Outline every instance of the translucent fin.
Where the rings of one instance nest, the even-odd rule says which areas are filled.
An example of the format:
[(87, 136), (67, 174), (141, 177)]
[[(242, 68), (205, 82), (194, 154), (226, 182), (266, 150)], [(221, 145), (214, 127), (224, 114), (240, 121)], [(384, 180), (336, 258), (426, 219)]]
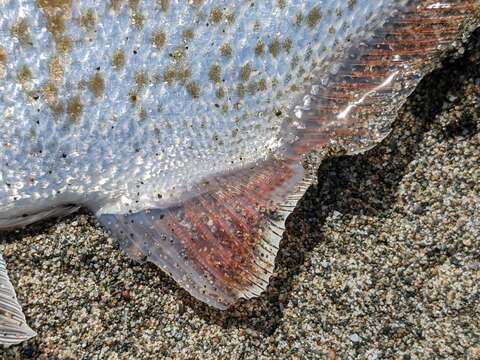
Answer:
[(16, 296), (15, 291), (8, 277), (5, 263), (1, 254), (0, 255), (0, 344), (7, 345), (17, 344), (23, 341), (27, 340), (36, 335), (36, 333), (26, 324), (26, 320)]
[(287, 152), (292, 156), (307, 153), (313, 149), (320, 149), (327, 144), (336, 143), (340, 145), (349, 153), (356, 153), (370, 148), (379, 142), (389, 133), (397, 112), (422, 78), (434, 68), (448, 48), (458, 39), (462, 28), (473, 30), (479, 23), (480, 0), (445, 0), (440, 3), (436, 0), (411, 1), (409, 6), (395, 13), (376, 31), (368, 38), (359, 43), (352, 43), (350, 50), (346, 51), (342, 65), (329, 75), (321, 74), (312, 74), (313, 80), (309, 93), (302, 105), (297, 107), (296, 115), (300, 116), (299, 122), (298, 141)]
[(100, 221), (119, 239), (124, 250), (133, 258), (140, 261), (145, 260), (152, 262), (169, 274), (194, 297), (220, 309), (224, 309), (240, 298), (249, 298), (257, 296), (266, 288), (274, 267), (274, 261), (283, 232), (285, 219), (293, 209), (312, 179), (304, 175), (304, 170), (301, 166), (284, 161), (271, 160), (252, 168), (234, 174), (217, 177), (209, 180), (208, 190), (176, 207), (146, 210), (138, 213), (121, 215), (105, 214), (100, 216)]

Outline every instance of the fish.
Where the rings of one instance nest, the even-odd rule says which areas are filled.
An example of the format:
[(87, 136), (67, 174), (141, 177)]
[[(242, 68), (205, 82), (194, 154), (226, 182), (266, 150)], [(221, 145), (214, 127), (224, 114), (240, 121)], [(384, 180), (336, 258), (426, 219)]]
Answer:
[[(275, 0), (255, 1), (197, 0), (180, 1), (160, 0), (0, 0), (0, 231), (7, 231), (49, 218), (68, 215), (83, 207), (92, 212), (133, 261), (154, 263), (196, 299), (223, 311), (240, 300), (257, 297), (267, 288), (288, 217), (309, 186), (317, 182), (315, 162), (333, 153), (354, 154), (372, 148), (388, 135), (398, 111), (424, 75), (431, 71), (451, 48), (479, 26), (479, 0)], [(16, 344), (37, 334), (27, 324), (3, 261), (0, 257), (0, 344)]]

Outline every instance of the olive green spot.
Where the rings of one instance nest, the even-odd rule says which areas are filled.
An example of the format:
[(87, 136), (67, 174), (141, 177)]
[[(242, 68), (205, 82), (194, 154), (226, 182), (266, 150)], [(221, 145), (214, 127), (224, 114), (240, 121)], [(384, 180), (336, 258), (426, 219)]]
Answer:
[(174, 61), (179, 62), (183, 61), (185, 57), (185, 49), (181, 47), (177, 47), (172, 53), (171, 55), (174, 60)]
[(287, 38), (284, 40), (283, 47), (287, 53), (289, 53), (292, 47), (292, 40), (289, 38)]
[(209, 76), (209, 80), (213, 82), (213, 83), (217, 83), (221, 81), (221, 69), (219, 65), (215, 64), (210, 67), (208, 75)]
[(25, 84), (26, 83), (32, 79), (32, 75), (31, 71), (27, 66), (23, 65), (17, 74), (17, 78), (18, 80), (21, 84)]
[(245, 82), (249, 80), (252, 70), (252, 69), (249, 63), (246, 63), (248, 64), (243, 65), (240, 70), (240, 79)]
[(111, 7), (114, 12), (116, 12), (120, 9), (123, 2), (123, 0), (111, 0)]
[(64, 109), (64, 108), (63, 104), (57, 101), (50, 104), (49, 103), (49, 107), (53, 114), (57, 117), (58, 117), (63, 113)]
[(161, 49), (164, 45), (166, 41), (166, 36), (164, 32), (162, 31), (156, 31), (152, 36), (151, 42), (152, 44), (155, 49)]
[(176, 73), (175, 69), (171, 68), (167, 68), (164, 72), (163, 77), (164, 81), (168, 83), (168, 84), (172, 84), (174, 81), (176, 77)]
[(85, 13), (81, 15), (80, 20), (80, 22), (81, 26), (88, 30), (92, 30), (95, 28), (96, 22), (96, 17), (95, 13), (92, 9), (88, 9)]
[(67, 113), (71, 120), (74, 121), (78, 121), (80, 118), (82, 114), (84, 106), (82, 104), (80, 96), (77, 95), (70, 100), (67, 105)]
[(112, 57), (112, 65), (114, 69), (118, 71), (122, 69), (124, 67), (125, 63), (125, 56), (123, 51), (119, 49), (115, 51)]
[(235, 20), (235, 14), (232, 12), (228, 12), (225, 16), (226, 20), (228, 25), (230, 25), (234, 24)]
[(291, 62), (291, 66), (292, 70), (296, 68), (298, 65), (300, 61), (300, 59), (298, 55), (294, 55)]
[(224, 103), (225, 104), (222, 104), (221, 111), (224, 115), (225, 114), (227, 113), (229, 108), (228, 105), (229, 104)]
[(193, 29), (187, 29), (183, 32), (182, 36), (184, 41), (187, 42), (191, 41), (194, 37), (194, 33)]
[(128, 0), (128, 5), (130, 9), (135, 11), (136, 9), (137, 11), (140, 1), (141, 0)]
[(255, 95), (255, 92), (256, 94), (258, 87), (257, 89), (257, 85), (254, 81), (250, 83), (247, 86), (247, 91), (248, 91), (250, 95)]
[(255, 48), (255, 52), (256, 56), (260, 57), (264, 55), (264, 45), (263, 41), (259, 40)]
[(221, 46), (220, 51), (222, 56), (228, 58), (232, 56), (232, 50), (231, 46), (227, 43), (226, 43)]
[(176, 71), (176, 78), (180, 83), (185, 84), (187, 80), (191, 77), (191, 71), (187, 68), (183, 68)]
[(318, 7), (315, 7), (311, 9), (307, 16), (307, 25), (311, 28), (315, 28), (313, 27), (317, 26), (321, 19), (321, 13)]
[(142, 14), (138, 12), (134, 12), (131, 16), (131, 23), (133, 27), (137, 30), (142, 30), (144, 25), (145, 19), (145, 18)]
[(280, 9), (284, 9), (286, 5), (286, 0), (277, 0), (277, 5)]
[(105, 89), (105, 81), (103, 77), (100, 73), (97, 72), (90, 80), (89, 84), (88, 85), (89, 89), (97, 99), (102, 97)]
[(135, 74), (135, 82), (138, 89), (141, 90), (145, 88), (148, 83), (148, 76), (145, 71), (140, 71)]
[(6, 64), (4, 63), (6, 63), (8, 58), (6, 50), (1, 46), (0, 47), (0, 63)]
[(278, 39), (274, 39), (269, 45), (269, 52), (273, 57), (277, 57), (279, 55), (281, 48), (281, 47), (280, 43)]
[(337, 8), (336, 11), (336, 15), (337, 17), (341, 17), (342, 16), (342, 12), (341, 8)]
[(72, 46), (72, 42), (71, 39), (67, 36), (59, 36), (56, 41), (56, 50), (61, 54), (65, 54), (69, 52)]
[(158, 3), (160, 7), (161, 11), (166, 12), (168, 11), (169, 5), (169, 0), (157, 0)]
[(43, 87), (42, 92), (45, 99), (49, 104), (53, 104), (57, 98), (58, 94), (58, 90), (54, 83), (49, 82)]
[(56, 58), (51, 59), (48, 65), (49, 67), (49, 72), (50, 78), (56, 81), (60, 81), (63, 79), (64, 73), (64, 69), (61, 61), (58, 57), (54, 57)]
[(245, 94), (245, 88), (243, 84), (238, 84), (237, 87), (237, 93), (240, 99), (244, 98)]
[(31, 39), (26, 19), (20, 19), (19, 21), (14, 24), (11, 28), (11, 33), (19, 42), (23, 47), (29, 47), (33, 45), (31, 41)]
[(348, 4), (347, 2), (349, 10), (353, 10), (353, 9), (356, 5), (357, 4), (357, 0), (348, 0)]
[(212, 23), (217, 24), (222, 20), (223, 14), (220, 8), (215, 8), (211, 10), (210, 14), (209, 19)]
[(200, 89), (198, 85), (195, 81), (191, 81), (193, 82), (189, 82), (186, 86), (186, 89), (188, 93), (192, 98), (196, 99), (198, 98), (200, 93)]
[(336, 30), (334, 26), (331, 26), (328, 31), (331, 35), (332, 33), (332, 35), (336, 33)]
[(261, 91), (266, 91), (267, 89), (267, 81), (265, 79), (261, 79), (260, 81), (259, 79), (258, 86), (258, 90)]
[(225, 93), (224, 89), (220, 87), (220, 88), (216, 90), (216, 96), (219, 100), (220, 99), (224, 98), (225, 94)]

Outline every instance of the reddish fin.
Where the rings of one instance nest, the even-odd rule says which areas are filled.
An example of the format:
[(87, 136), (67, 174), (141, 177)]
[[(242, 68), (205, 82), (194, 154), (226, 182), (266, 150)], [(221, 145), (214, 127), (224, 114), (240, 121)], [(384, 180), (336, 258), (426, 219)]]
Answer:
[(208, 190), (176, 207), (147, 210), (132, 214), (122, 215), (105, 214), (100, 216), (100, 221), (112, 231), (113, 235), (121, 240), (121, 246), (133, 258), (141, 261), (146, 260), (154, 263), (170, 275), (193, 296), (217, 308), (224, 309), (240, 298), (249, 298), (257, 296), (266, 288), (274, 267), (274, 261), (284, 229), (284, 222), (312, 180), (309, 176), (305, 177), (303, 167), (290, 162), (269, 160), (249, 169), (234, 174), (221, 176), (209, 180)]

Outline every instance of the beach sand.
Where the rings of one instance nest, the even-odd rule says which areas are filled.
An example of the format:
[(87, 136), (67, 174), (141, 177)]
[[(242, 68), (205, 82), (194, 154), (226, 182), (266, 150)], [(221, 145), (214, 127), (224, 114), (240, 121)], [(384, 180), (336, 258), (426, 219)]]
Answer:
[(24, 344), (0, 351), (2, 359), (102, 359), (183, 358), (187, 359), (350, 358), (384, 359), (445, 358), (480, 359), (480, 37), (477, 33), (467, 47), (462, 47), (439, 69), (425, 79), (403, 108), (390, 134), (380, 145), (364, 154), (326, 159), (319, 168), (319, 184), (310, 188), (288, 222), (270, 286), (260, 298), (242, 302), (227, 311), (218, 311), (196, 301), (153, 265), (140, 265), (128, 259), (92, 216), (85, 212), (65, 219), (47, 222), (9, 235), (4, 250), (4, 257), (29, 323), (39, 335)]

